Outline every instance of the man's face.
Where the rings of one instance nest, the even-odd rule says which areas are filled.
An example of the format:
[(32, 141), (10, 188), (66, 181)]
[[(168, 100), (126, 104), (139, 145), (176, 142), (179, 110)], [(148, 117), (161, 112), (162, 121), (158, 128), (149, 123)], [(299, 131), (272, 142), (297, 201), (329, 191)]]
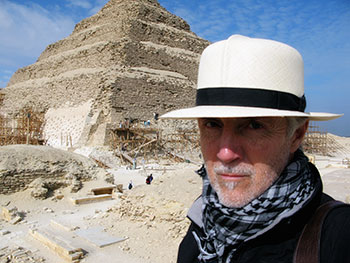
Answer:
[(222, 204), (228, 207), (242, 207), (260, 195), (272, 185), (287, 164), (292, 152), (294, 151), (293, 140), (293, 136), (287, 137), (287, 120), (283, 118), (264, 117), (266, 118), (221, 118), (199, 119), (198, 122), (200, 133), (201, 148), (206, 165), (206, 167), (211, 185), (217, 193)]

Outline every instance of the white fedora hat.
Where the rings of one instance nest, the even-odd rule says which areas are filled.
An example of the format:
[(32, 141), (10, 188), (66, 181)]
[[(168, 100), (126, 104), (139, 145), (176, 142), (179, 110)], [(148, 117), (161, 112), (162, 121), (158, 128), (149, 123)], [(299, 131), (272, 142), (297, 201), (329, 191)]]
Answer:
[(225, 118), (248, 117), (306, 117), (312, 120), (330, 120), (342, 116), (342, 114), (320, 113), (312, 112), (308, 113), (304, 112), (306, 105), (304, 94), (304, 73), (302, 57), (297, 50), (285, 44), (272, 40), (252, 38), (239, 35), (233, 35), (226, 40), (220, 41), (210, 45), (203, 51), (200, 62), (198, 76), (196, 106), (190, 108), (175, 110), (165, 114), (161, 118), (191, 119), (202, 118)]

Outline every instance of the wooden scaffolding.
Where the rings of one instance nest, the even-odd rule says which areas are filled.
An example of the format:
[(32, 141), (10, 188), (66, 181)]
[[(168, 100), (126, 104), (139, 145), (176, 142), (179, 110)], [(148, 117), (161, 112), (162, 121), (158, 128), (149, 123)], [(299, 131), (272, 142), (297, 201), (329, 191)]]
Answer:
[(42, 135), (42, 131), (44, 120), (44, 114), (40, 113), (37, 113), (30, 109), (24, 109), (14, 118), (10, 118), (0, 115), (0, 146), (4, 145), (19, 144), (27, 144), (40, 145), (44, 144), (43, 136)]
[(327, 132), (323, 130), (312, 122), (310, 122), (307, 132), (306, 132), (304, 140), (302, 146), (304, 151), (308, 153), (324, 155), (325, 156), (329, 156), (333, 154), (331, 153), (342, 151), (343, 146), (338, 144), (333, 138), (331, 138)]
[(171, 134), (164, 134), (156, 127), (146, 126), (142, 122), (127, 126), (122, 126), (118, 128), (112, 129), (109, 131), (111, 135), (110, 147), (114, 152), (122, 161), (133, 165), (138, 157), (146, 161), (150, 159), (157, 160), (164, 158), (182, 162), (186, 161), (190, 162), (192, 154), (197, 154), (199, 151), (199, 137), (197, 131), (183, 131)]
[(316, 153), (320, 154), (325, 155), (328, 153), (328, 146), (329, 148), (327, 137), (327, 132), (321, 130), (319, 126), (314, 125), (314, 123), (310, 122), (310, 123), (303, 142), (303, 149), (305, 152), (312, 153)]

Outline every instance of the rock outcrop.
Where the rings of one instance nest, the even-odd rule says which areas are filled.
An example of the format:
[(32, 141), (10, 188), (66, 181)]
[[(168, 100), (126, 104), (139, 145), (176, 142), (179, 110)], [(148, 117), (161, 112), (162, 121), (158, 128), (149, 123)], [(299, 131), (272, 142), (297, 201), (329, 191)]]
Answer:
[(9, 194), (29, 188), (33, 189), (33, 197), (38, 198), (46, 198), (50, 191), (70, 185), (75, 193), (81, 186), (81, 182), (91, 180), (105, 174), (97, 165), (94, 161), (81, 155), (47, 146), (19, 145), (9, 145), (0, 147), (0, 194)]
[[(66, 111), (63, 121), (48, 116), (46, 137), (68, 137), (68, 128), (64, 126), (77, 124), (77, 117), (81, 123), (72, 145), (104, 145), (108, 136), (106, 130), (112, 125), (117, 124), (125, 118), (145, 120), (152, 118), (155, 111), (160, 114), (173, 109), (192, 105), (195, 93), (195, 84), (200, 53), (210, 43), (195, 35), (184, 20), (170, 13), (155, 0), (111, 0), (96, 14), (79, 22), (70, 36), (48, 46), (35, 63), (17, 70), (4, 90), (4, 98), (1, 112), (13, 117), (19, 110), (27, 107), (41, 112), (56, 111)], [(72, 116), (68, 113), (80, 107), (85, 108), (77, 115)]]

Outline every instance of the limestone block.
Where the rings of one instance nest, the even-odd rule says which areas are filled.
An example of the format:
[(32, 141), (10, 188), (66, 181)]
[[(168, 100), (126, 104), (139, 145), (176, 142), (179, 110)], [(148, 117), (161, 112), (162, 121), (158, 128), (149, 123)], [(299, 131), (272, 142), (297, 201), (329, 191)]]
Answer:
[(96, 202), (101, 201), (114, 199), (113, 198), (111, 194), (101, 194), (103, 195), (92, 196), (77, 198), (71, 198), (71, 200), (73, 203), (74, 204), (82, 204)]
[[(9, 222), (11, 222), (14, 218), (19, 217), (22, 219), (18, 214), (18, 209), (15, 207), (10, 208), (4, 207), (2, 207), (2, 212), (1, 214), (3, 219)], [(18, 219), (19, 218), (15, 219), (18, 220)]]
[(92, 188), (91, 191), (92, 194), (95, 195), (108, 194), (112, 194), (116, 187), (117, 186), (106, 186), (104, 187)]
[(15, 224), (19, 223), (22, 219), (22, 217), (18, 216), (14, 217), (10, 222), (11, 224)]
[(67, 260), (71, 261), (72, 263), (75, 260), (81, 259), (84, 256), (82, 248), (76, 247), (73, 246), (66, 241), (58, 238), (52, 234), (47, 231), (43, 230), (34, 229), (30, 229), (29, 232), (32, 236), (44, 244), (55, 252), (60, 256)]
[(111, 236), (104, 232), (103, 228), (99, 227), (91, 227), (93, 228), (83, 229), (79, 229), (75, 231), (76, 234), (97, 246), (101, 248), (110, 245), (126, 240), (128, 238), (122, 237), (115, 237)]

